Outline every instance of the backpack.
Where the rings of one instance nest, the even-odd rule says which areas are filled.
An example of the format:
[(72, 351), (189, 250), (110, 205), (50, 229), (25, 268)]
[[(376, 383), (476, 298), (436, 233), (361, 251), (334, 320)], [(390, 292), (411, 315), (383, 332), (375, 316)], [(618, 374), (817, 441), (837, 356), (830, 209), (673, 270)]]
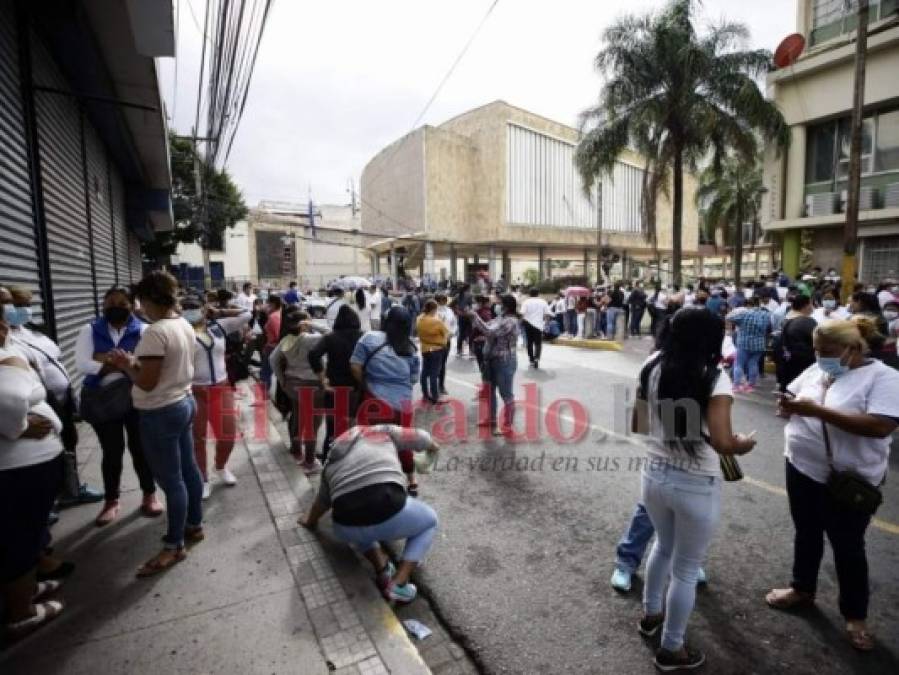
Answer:
[(249, 368), (251, 353), (245, 344), (242, 335), (237, 331), (227, 333), (224, 328), (218, 321), (213, 319), (211, 323), (216, 329), (218, 334), (225, 339), (225, 360), (228, 379), (232, 386), (237, 382), (250, 376)]

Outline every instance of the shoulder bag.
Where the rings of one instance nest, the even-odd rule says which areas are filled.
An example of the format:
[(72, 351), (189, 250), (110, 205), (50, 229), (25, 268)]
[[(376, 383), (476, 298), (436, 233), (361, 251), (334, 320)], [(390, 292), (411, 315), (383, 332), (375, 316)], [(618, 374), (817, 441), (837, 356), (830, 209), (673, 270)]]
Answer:
[(830, 473), (828, 477), (827, 488), (834, 501), (842, 507), (868, 515), (874, 515), (882, 503), (883, 499), (882, 493), (879, 487), (873, 485), (855, 471), (849, 469), (843, 470), (837, 470), (833, 463), (833, 454), (826, 423), (822, 421), (824, 439)]

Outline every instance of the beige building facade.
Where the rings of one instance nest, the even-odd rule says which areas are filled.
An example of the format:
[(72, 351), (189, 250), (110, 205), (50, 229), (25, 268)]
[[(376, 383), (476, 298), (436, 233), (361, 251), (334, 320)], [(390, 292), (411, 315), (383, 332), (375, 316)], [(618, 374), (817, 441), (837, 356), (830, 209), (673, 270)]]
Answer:
[[(855, 8), (840, 0), (798, 0), (796, 31), (805, 37), (805, 49), (795, 64), (771, 72), (767, 79), (768, 93), (777, 103), (791, 129), (791, 146), (778, 158), (772, 149), (765, 157), (765, 183), (768, 190), (763, 203), (762, 227), (779, 235), (782, 245), (784, 271), (795, 276), (803, 248), (815, 266), (841, 268), (849, 154), (849, 126), (853, 94), (855, 39)], [(899, 75), (899, 0), (871, 0), (865, 89), (859, 229), (859, 277), (872, 282), (899, 273)]]
[[(657, 250), (642, 235), (640, 199), (644, 161), (633, 152), (624, 151), (613, 171), (589, 196), (584, 194), (573, 160), (579, 133), (575, 129), (497, 100), (436, 126), (422, 126), (382, 150), (365, 167), (362, 177), (362, 227), (374, 256), (374, 273), (395, 276), (403, 271), (456, 280), (472, 278), (477, 271), (514, 282), (531, 269), (541, 277), (582, 274), (596, 280), (598, 257), (612, 265), (611, 277), (667, 276), (671, 247), (671, 205), (661, 197), (657, 209)], [(693, 176), (686, 175), (683, 238), (684, 259), (698, 261), (698, 217), (693, 198), (697, 186)]]

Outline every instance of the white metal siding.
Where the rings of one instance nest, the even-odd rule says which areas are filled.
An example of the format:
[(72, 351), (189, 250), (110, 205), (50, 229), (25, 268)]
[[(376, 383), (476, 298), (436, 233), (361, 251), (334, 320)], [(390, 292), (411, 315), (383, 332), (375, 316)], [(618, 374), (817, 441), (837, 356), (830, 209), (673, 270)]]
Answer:
[(507, 124), (507, 183), (506, 206), (507, 221), (511, 224), (597, 229), (600, 207), (603, 230), (638, 234), (641, 230), (641, 211), (642, 169), (617, 161), (611, 176), (605, 179), (593, 190), (592, 199), (584, 194), (580, 177), (574, 164), (575, 145), (514, 124)]
[(133, 282), (139, 281), (142, 276), (142, 258), (140, 241), (135, 234), (129, 232), (129, 253), (128, 257), (129, 261), (130, 280)]
[(88, 173), (88, 186), (91, 208), (91, 218), (98, 299), (99, 304), (102, 305), (102, 298), (106, 291), (116, 283), (113, 243), (113, 232), (108, 191), (108, 171), (110, 167), (108, 162), (105, 148), (95, 131), (88, 123), (84, 125)]
[(113, 233), (117, 284), (128, 284), (131, 279), (131, 271), (129, 261), (129, 245), (128, 240), (129, 234), (126, 223), (126, 199), (124, 182), (117, 171), (112, 171), (110, 175), (111, 181), (111, 192), (110, 199), (112, 207)]

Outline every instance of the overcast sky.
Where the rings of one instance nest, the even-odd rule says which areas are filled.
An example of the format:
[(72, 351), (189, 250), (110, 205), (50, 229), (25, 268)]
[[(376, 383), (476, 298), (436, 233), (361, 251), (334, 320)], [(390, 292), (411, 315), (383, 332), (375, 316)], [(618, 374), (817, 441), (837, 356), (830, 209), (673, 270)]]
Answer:
[[(275, 0), (261, 47), (245, 114), (227, 166), (251, 206), (263, 199), (305, 201), (309, 184), (317, 202), (346, 203), (348, 180), (358, 180), (367, 161), (384, 146), (406, 134), (493, 0)], [(579, 112), (595, 100), (602, 82), (592, 68), (592, 59), (601, 46), (601, 31), (620, 15), (663, 6), (662, 0), (501, 0), (423, 120), (434, 125), (464, 111), (498, 99), (573, 126)], [(172, 126), (186, 134), (193, 123), (202, 39), (190, 9), (202, 26), (205, 0), (174, 0), (180, 10), (177, 68), (177, 93), (174, 86), (175, 59), (160, 60), (161, 81)], [(782, 38), (795, 30), (795, 0), (703, 0), (703, 22), (725, 18), (746, 23), (751, 31), (750, 46), (773, 50)]]

